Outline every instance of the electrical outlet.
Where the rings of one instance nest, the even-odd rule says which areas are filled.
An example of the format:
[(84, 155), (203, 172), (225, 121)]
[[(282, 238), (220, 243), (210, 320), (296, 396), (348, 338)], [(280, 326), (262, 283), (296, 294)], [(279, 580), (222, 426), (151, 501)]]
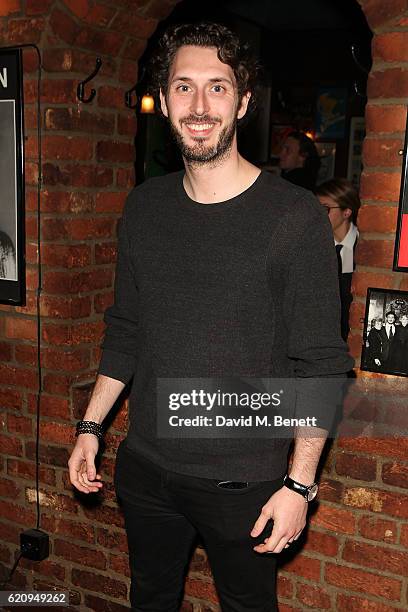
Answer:
[(22, 556), (28, 559), (40, 561), (48, 557), (49, 555), (49, 537), (47, 533), (38, 529), (30, 529), (20, 533), (20, 549)]

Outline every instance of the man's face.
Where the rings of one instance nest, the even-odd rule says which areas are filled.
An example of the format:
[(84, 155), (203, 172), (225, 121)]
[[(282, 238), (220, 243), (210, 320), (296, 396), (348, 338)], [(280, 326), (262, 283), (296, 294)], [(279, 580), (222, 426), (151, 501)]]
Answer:
[(334, 232), (340, 228), (344, 224), (349, 220), (352, 213), (351, 209), (341, 209), (335, 200), (328, 196), (323, 195), (319, 195), (318, 198), (320, 202), (327, 210), (332, 228)]
[(402, 315), (400, 318), (401, 323), (403, 327), (407, 326), (408, 322), (408, 316), (406, 315)]
[(395, 318), (394, 314), (391, 313), (387, 315), (386, 320), (387, 318), (387, 323), (392, 324), (394, 324), (395, 320)]
[(232, 68), (218, 59), (216, 47), (200, 47), (188, 45), (180, 48), (176, 53), (169, 74), (167, 94), (160, 93), (162, 112), (169, 120), (173, 135), (186, 161), (197, 164), (214, 163), (228, 156), (232, 147), (236, 147), (236, 123), (246, 112), (250, 94), (245, 94), (239, 104), (236, 81)]
[(279, 157), (279, 165), (282, 170), (291, 170), (303, 167), (306, 159), (304, 155), (301, 155), (299, 142), (296, 138), (288, 137), (285, 141), (280, 152)]
[(374, 325), (377, 330), (381, 330), (382, 326), (382, 321), (381, 319), (377, 319), (374, 324)]

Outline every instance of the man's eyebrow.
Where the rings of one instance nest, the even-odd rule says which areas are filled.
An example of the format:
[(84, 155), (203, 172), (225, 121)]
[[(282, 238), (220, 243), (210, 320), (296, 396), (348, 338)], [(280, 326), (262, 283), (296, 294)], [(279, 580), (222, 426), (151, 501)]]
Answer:
[[(232, 81), (226, 77), (213, 77), (207, 80), (210, 81), (208, 82), (215, 83), (224, 82), (233, 85)], [(190, 77), (181, 75), (175, 75), (171, 80), (172, 83), (176, 81), (181, 81), (190, 82), (194, 81), (194, 79)]]

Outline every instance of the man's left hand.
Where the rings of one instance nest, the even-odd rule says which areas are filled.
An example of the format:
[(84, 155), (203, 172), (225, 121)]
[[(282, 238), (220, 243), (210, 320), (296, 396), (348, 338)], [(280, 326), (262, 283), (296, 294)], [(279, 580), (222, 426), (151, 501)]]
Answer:
[(251, 537), (257, 537), (264, 529), (269, 519), (273, 519), (273, 527), (271, 535), (265, 539), (263, 544), (255, 545), (254, 550), (260, 553), (278, 553), (289, 546), (291, 542), (298, 539), (306, 523), (306, 518), (308, 505), (304, 498), (299, 494), (284, 486), (273, 494), (263, 508), (251, 532)]

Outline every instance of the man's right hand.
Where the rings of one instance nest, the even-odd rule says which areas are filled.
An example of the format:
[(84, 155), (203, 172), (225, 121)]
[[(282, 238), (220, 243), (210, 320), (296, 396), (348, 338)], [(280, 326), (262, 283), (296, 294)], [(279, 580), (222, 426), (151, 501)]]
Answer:
[(100, 482), (101, 475), (96, 473), (95, 462), (95, 457), (98, 451), (99, 445), (98, 438), (92, 434), (80, 434), (78, 438), (68, 463), (70, 479), (71, 483), (81, 492), (86, 493), (97, 492), (104, 485)]

